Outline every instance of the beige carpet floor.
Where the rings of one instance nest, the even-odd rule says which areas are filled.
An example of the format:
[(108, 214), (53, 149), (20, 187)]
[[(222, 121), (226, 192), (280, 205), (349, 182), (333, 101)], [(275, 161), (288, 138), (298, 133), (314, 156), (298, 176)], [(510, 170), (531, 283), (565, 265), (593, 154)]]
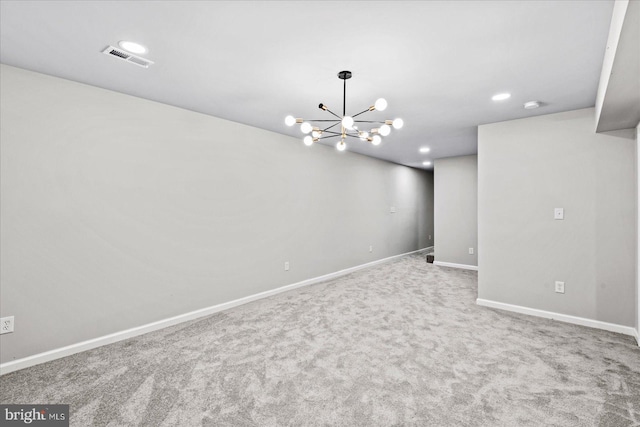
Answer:
[(633, 337), (476, 306), (477, 273), (426, 264), (424, 254), (416, 254), (330, 281), (288, 292), (194, 321), (23, 370), (0, 377), (0, 403), (70, 403), (72, 426), (520, 426), (640, 426), (640, 351)]

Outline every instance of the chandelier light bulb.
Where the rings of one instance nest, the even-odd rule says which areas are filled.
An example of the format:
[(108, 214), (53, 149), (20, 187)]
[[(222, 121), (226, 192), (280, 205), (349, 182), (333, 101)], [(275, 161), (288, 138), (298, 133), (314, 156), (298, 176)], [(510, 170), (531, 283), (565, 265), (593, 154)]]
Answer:
[(387, 102), (384, 98), (380, 98), (376, 100), (374, 106), (376, 110), (380, 111), (384, 111), (387, 107)]
[(401, 118), (397, 118), (395, 119), (394, 119), (392, 124), (395, 129), (400, 129), (403, 127), (404, 123), (402, 119)]
[(374, 135), (372, 138), (372, 144), (375, 146), (379, 145), (381, 143), (382, 139), (379, 135)]
[(390, 126), (389, 126), (385, 124), (381, 126), (380, 125), (379, 131), (380, 135), (384, 136), (388, 136), (390, 134), (391, 130)]
[(368, 136), (369, 136), (368, 132), (364, 131), (360, 131), (362, 132), (359, 132), (359, 136), (362, 141), (367, 140)]
[(346, 149), (346, 145), (344, 141), (341, 141), (337, 143), (336, 147), (338, 151), (344, 151)]
[(322, 135), (322, 131), (318, 130), (314, 130), (313, 132), (312, 130), (312, 135), (314, 138), (318, 138)]
[(309, 136), (304, 137), (303, 141), (306, 146), (311, 146), (313, 142), (313, 138), (312, 137), (308, 135)]
[(301, 124), (301, 128), (300, 128), (303, 133), (307, 134), (311, 132), (313, 128), (311, 124), (307, 122), (305, 122)]
[(285, 124), (288, 126), (293, 126), (296, 122), (296, 118), (290, 115), (285, 118)]
[(352, 130), (353, 128), (354, 123), (354, 119), (350, 116), (345, 116), (342, 120), (342, 125), (347, 129)]

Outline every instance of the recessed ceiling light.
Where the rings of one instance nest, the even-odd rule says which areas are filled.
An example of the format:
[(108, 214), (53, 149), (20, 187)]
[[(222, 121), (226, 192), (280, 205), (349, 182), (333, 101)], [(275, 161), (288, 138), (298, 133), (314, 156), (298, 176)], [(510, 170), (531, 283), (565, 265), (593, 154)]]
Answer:
[(534, 109), (540, 107), (540, 102), (536, 101), (529, 101), (524, 104), (524, 108), (527, 109)]
[(500, 93), (502, 94), (497, 94), (492, 97), (493, 102), (494, 101), (498, 101), (505, 100), (509, 98), (510, 98), (511, 94), (507, 93)]
[(429, 166), (433, 163), (430, 161), (426, 161), (422, 163), (424, 166)]
[(430, 152), (430, 148), (428, 147), (423, 147), (419, 149), (420, 153), (426, 153)]
[(118, 43), (120, 47), (130, 52), (138, 54), (146, 53), (147, 52), (147, 48), (137, 43), (129, 41), (121, 41)]

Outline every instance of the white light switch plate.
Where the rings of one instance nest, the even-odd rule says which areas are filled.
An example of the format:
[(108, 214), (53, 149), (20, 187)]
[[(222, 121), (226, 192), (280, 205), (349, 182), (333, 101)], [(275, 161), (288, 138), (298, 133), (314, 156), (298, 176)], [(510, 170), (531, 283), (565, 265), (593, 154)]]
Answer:
[(554, 211), (554, 219), (557, 220), (563, 220), (564, 218), (564, 209), (562, 208), (555, 208)]

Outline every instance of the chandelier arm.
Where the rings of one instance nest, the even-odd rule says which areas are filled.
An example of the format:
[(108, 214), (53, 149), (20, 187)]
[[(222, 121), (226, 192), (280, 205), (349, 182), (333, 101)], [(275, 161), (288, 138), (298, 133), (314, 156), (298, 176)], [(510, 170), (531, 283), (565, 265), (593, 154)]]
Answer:
[(369, 107), (368, 109), (365, 109), (365, 110), (358, 113), (352, 116), (354, 118), (369, 111), (370, 111)]
[(325, 130), (324, 132), (329, 133), (329, 134), (337, 136), (341, 136), (342, 134), (341, 132), (329, 131)]
[(340, 123), (340, 120), (330, 119), (309, 119), (308, 122), (333, 122)]
[(343, 117), (339, 116), (327, 108), (325, 111), (329, 112), (331, 114), (336, 117), (340, 120), (342, 120), (342, 118)]
[(322, 130), (324, 132), (325, 132), (334, 127), (338, 125), (339, 124), (341, 123), (339, 122), (337, 122), (332, 125)]
[(360, 139), (360, 136), (356, 134), (347, 134), (344, 136), (355, 138)]
[(372, 121), (360, 120), (356, 120), (355, 123), (372, 123), (383, 124), (386, 122), (384, 121)]

